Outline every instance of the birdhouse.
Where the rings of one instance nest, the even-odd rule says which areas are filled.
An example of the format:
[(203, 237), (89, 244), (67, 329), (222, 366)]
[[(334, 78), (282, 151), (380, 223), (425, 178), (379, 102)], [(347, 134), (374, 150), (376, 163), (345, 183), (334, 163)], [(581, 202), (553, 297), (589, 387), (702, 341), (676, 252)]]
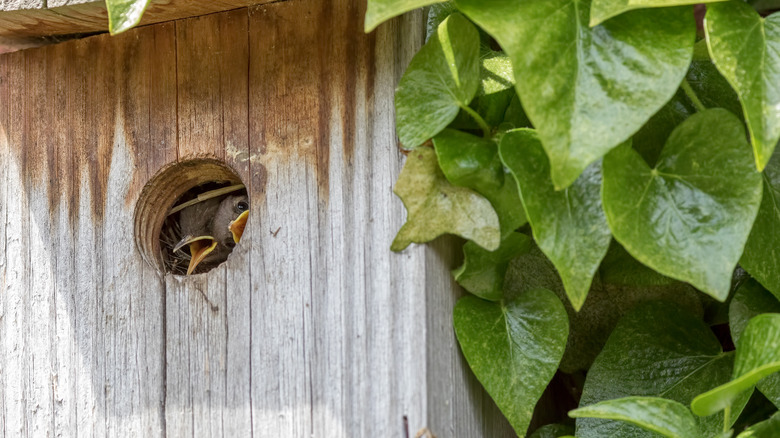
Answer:
[[(391, 190), (404, 159), (395, 141), (393, 91), (410, 59), (423, 42), (425, 24), (421, 12), (405, 15), (366, 35), (363, 31), (364, 0), (159, 0), (151, 3), (140, 26), (116, 36), (109, 35), (103, 2), (22, 0), (1, 3), (0, 104), (0, 430), (7, 436), (415, 437), (486, 437), (513, 436), (510, 428), (464, 364), (451, 326), (452, 308), (460, 293), (448, 273), (457, 263), (455, 243), (445, 240), (396, 254), (388, 250), (406, 212)], [(186, 275), (193, 257), (203, 260)]]

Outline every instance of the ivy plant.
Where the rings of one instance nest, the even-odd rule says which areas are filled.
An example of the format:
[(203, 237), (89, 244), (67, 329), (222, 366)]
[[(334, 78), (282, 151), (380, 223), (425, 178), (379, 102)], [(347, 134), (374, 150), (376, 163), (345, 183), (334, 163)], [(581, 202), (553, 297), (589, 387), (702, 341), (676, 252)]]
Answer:
[(151, 0), (105, 0), (108, 16), (108, 26), (110, 34), (117, 34), (130, 29), (139, 23), (146, 8), (150, 4)]
[[(405, 71), (394, 96), (399, 145), (409, 155), (394, 189), (409, 213), (391, 248), (396, 251), (451, 233), (463, 240), (463, 262), (452, 274), (467, 293), (454, 308), (454, 331), (468, 365), (519, 436), (738, 438), (780, 436), (780, 160), (775, 150), (780, 136), (780, 12), (780, 0), (453, 0), (441, 3), (429, 0), (368, 0), (365, 29), (371, 31), (384, 21), (422, 6), (427, 17), (427, 40)], [(534, 409), (545, 394), (558, 394), (563, 381), (575, 408), (541, 414)]]

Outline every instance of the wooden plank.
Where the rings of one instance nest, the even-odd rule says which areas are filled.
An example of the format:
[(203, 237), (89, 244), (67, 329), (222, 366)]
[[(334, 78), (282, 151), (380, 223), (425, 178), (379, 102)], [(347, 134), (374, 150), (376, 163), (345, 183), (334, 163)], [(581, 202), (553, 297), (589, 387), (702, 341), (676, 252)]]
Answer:
[[(99, 32), (107, 31), (108, 27), (107, 15), (104, 1), (95, 1), (49, 0), (47, 9), (37, 0), (24, 1), (0, 4), (0, 37), (17, 38)], [(225, 11), (273, 1), (275, 0), (153, 0), (143, 15), (141, 25), (151, 24)], [(13, 39), (5, 42), (12, 43)]]

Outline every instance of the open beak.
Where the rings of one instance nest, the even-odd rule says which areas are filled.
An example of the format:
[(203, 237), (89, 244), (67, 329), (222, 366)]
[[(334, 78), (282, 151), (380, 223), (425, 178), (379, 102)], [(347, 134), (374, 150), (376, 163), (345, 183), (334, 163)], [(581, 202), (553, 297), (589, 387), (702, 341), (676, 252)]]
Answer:
[(199, 263), (210, 253), (214, 250), (217, 245), (217, 241), (211, 236), (198, 236), (196, 237), (186, 236), (174, 247), (174, 251), (178, 251), (185, 245), (189, 245), (191, 257), (187, 272), (187, 276), (191, 274)]
[(239, 243), (244, 231), (248, 219), (249, 209), (240, 214), (237, 218), (230, 223), (228, 228), (231, 232), (235, 243)]

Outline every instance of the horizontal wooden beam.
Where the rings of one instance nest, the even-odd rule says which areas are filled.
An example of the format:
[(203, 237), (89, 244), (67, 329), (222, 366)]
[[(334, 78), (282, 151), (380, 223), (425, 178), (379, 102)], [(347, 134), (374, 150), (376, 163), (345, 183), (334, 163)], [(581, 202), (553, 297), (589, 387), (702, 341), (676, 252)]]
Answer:
[[(100, 32), (107, 31), (108, 25), (105, 1), (78, 0), (5, 0), (0, 0), (0, 45), (29, 44), (33, 45), (43, 37)], [(156, 23), (189, 17), (209, 14), (259, 4), (270, 3), (276, 0), (152, 0), (143, 17), (141, 25)]]

